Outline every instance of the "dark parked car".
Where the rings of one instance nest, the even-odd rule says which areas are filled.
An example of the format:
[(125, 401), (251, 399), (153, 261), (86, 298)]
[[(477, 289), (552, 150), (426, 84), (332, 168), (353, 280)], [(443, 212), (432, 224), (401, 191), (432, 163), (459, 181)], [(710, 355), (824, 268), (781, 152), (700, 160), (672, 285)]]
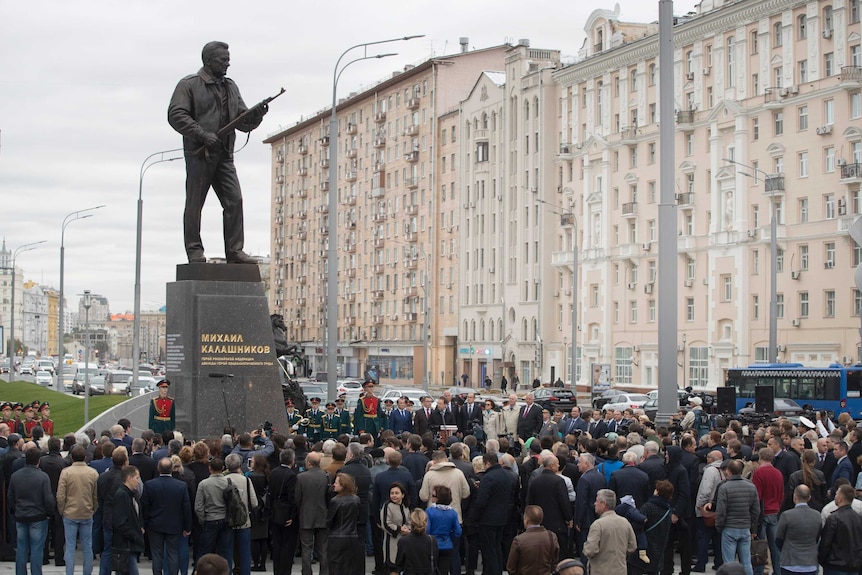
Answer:
[(603, 392), (592, 400), (592, 405), (593, 409), (601, 411), (605, 404), (622, 392), (620, 389), (609, 388)]
[(552, 412), (556, 409), (561, 409), (565, 415), (570, 413), (572, 407), (577, 406), (577, 399), (572, 390), (557, 388), (538, 388), (532, 391), (536, 403), (542, 406), (543, 409), (547, 409)]

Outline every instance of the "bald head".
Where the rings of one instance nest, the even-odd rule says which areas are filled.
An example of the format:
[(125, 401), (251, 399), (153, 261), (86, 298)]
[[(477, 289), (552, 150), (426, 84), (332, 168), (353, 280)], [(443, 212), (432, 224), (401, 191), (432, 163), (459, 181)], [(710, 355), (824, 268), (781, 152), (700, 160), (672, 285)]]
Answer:
[(307, 454), (305, 459), (307, 468), (315, 468), (319, 467), (321, 458), (320, 454), (317, 452), (312, 452)]

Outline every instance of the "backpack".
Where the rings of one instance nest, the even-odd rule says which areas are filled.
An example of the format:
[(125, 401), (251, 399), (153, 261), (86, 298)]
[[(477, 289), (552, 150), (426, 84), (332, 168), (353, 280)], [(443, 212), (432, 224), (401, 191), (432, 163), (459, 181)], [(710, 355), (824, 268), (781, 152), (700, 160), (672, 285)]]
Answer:
[(693, 426), (697, 432), (699, 439), (710, 432), (712, 428), (709, 416), (703, 409), (696, 410), (696, 420)]
[[(223, 492), (226, 505), (226, 519), (230, 528), (236, 529), (244, 526), (249, 518), (248, 506), (242, 500), (242, 495), (236, 486), (232, 483), (230, 478), (227, 479), (228, 483)], [(248, 493), (248, 477), (247, 480), (247, 489), (246, 493)]]

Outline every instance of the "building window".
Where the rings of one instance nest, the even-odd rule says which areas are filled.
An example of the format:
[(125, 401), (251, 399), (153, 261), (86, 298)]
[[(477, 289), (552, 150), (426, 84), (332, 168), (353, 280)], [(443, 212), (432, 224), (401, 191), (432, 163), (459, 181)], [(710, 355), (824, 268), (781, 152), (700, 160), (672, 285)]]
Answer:
[(779, 136), (783, 134), (783, 113), (784, 112), (780, 111), (773, 112), (774, 135)]
[(808, 198), (801, 198), (798, 200), (799, 206), (799, 223), (807, 223), (809, 218), (809, 205)]
[(807, 318), (809, 314), (809, 295), (807, 291), (799, 292), (799, 310), (801, 318)]
[(862, 115), (862, 93), (857, 91), (850, 94), (850, 113), (851, 119), (859, 119)]
[(713, 45), (709, 44), (706, 47), (706, 63), (707, 67), (712, 67), (713, 63), (713, 53), (712, 46)]
[(754, 118), (753, 120), (752, 118), (752, 128), (753, 140), (756, 141), (759, 139), (759, 120), (758, 118)]
[(835, 317), (835, 290), (825, 290), (824, 295), (824, 316), (830, 318)]
[(655, 63), (651, 63), (648, 67), (648, 77), (649, 85), (653, 87), (656, 83), (657, 77), (657, 68)]
[(687, 74), (694, 74), (694, 59), (693, 52), (694, 51), (690, 50), (686, 52), (686, 70)]
[(835, 151), (834, 147), (827, 147), (824, 152), (825, 152), (825, 158), (824, 165), (826, 173), (833, 173), (835, 170)]
[(824, 213), (826, 219), (833, 219), (836, 217), (835, 208), (835, 198), (834, 194), (826, 194), (824, 197)]
[(858, 317), (862, 312), (862, 291), (854, 288), (853, 291), (853, 315)]
[(831, 52), (824, 54), (824, 76), (827, 77), (832, 75), (835, 73), (834, 60), (834, 54)]
[(808, 176), (808, 152), (800, 152), (798, 155), (799, 177), (802, 178)]
[(656, 301), (655, 299), (649, 299), (648, 302), (648, 314), (649, 316), (648, 321), (652, 323), (656, 321), (657, 310)]
[(636, 324), (638, 320), (638, 309), (636, 300), (632, 300), (630, 303), (630, 317), (629, 319), (631, 324)]
[(760, 319), (760, 300), (759, 295), (755, 294), (752, 297), (752, 315), (754, 320)]
[(800, 270), (804, 271), (808, 270), (809, 266), (809, 250), (807, 244), (799, 244), (800, 264)]
[(729, 88), (735, 86), (735, 51), (734, 36), (727, 37), (727, 75), (728, 73), (727, 84)]
[(783, 66), (778, 66), (773, 69), (773, 87), (776, 89), (781, 89), (783, 86)]
[(733, 295), (733, 290), (732, 275), (726, 274), (721, 276), (722, 290), (722, 301), (727, 302), (732, 301)]
[(828, 125), (834, 124), (834, 100), (831, 99), (824, 101), (824, 123)]
[(685, 132), (686, 154), (688, 156), (694, 155), (694, 141), (695, 141), (693, 132)]
[(807, 74), (807, 60), (802, 60), (798, 62), (799, 78), (799, 83), (804, 83), (808, 81)]
[(629, 73), (629, 88), (631, 93), (637, 92), (637, 69), (632, 69)]
[(850, 24), (860, 23), (860, 0), (850, 0)]
[(784, 294), (776, 294), (776, 317), (779, 319), (783, 319), (785, 315), (785, 307)]
[(759, 74), (756, 73), (751, 75), (752, 83), (752, 94), (754, 95), (758, 95), (760, 90), (759, 79)]
[(807, 18), (804, 14), (797, 17), (797, 40), (803, 40), (807, 38)]
[(760, 251), (756, 249), (752, 251), (752, 258), (751, 275), (758, 275), (760, 268)]
[(835, 266), (836, 256), (836, 247), (835, 242), (826, 242), (824, 248), (825, 246), (825, 262), (826, 266), (830, 268)]
[(687, 297), (685, 301), (686, 301), (686, 321), (691, 322), (695, 321), (695, 305), (693, 297)]
[(632, 371), (633, 348), (620, 346), (615, 348), (615, 385), (631, 385), (632, 381)]
[(782, 31), (782, 23), (779, 21), (774, 23), (772, 28), (773, 42), (773, 47), (777, 48), (783, 46)]
[(704, 387), (708, 385), (709, 365), (709, 348), (705, 346), (697, 347), (689, 347), (689, 378), (688, 385), (699, 387)]
[(808, 129), (808, 109), (807, 105), (803, 105), (798, 108), (798, 130), (803, 131)]
[(822, 25), (824, 31), (833, 31), (833, 11), (832, 6), (825, 6), (822, 11), (823, 23), (823, 27)]
[(707, 108), (711, 109), (714, 105), (714, 95), (713, 88), (714, 87), (711, 86), (707, 87)]
[(652, 165), (656, 163), (656, 143), (652, 142), (648, 144), (648, 163)]
[(758, 34), (757, 30), (752, 30), (750, 33), (750, 52), (753, 56), (753, 54), (758, 54), (759, 49), (758, 46)]
[(850, 47), (850, 58), (851, 66), (856, 67), (862, 66), (862, 50), (860, 50), (860, 46), (861, 45), (857, 44)]

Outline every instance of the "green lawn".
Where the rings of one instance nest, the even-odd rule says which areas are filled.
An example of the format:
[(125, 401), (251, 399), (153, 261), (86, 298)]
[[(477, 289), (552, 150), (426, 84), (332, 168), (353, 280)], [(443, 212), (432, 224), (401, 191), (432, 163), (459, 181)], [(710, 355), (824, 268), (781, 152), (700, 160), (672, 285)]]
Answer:
[[(37, 399), (41, 402), (49, 402), (51, 410), (51, 418), (54, 422), (56, 436), (61, 437), (67, 433), (77, 431), (84, 423), (84, 403), (83, 396), (73, 396), (35, 384), (22, 381), (14, 381), (10, 383), (0, 380), (0, 401), (20, 402), (27, 404)], [(89, 402), (89, 416), (91, 420), (105, 411), (127, 399), (124, 395), (108, 396), (91, 396)]]

